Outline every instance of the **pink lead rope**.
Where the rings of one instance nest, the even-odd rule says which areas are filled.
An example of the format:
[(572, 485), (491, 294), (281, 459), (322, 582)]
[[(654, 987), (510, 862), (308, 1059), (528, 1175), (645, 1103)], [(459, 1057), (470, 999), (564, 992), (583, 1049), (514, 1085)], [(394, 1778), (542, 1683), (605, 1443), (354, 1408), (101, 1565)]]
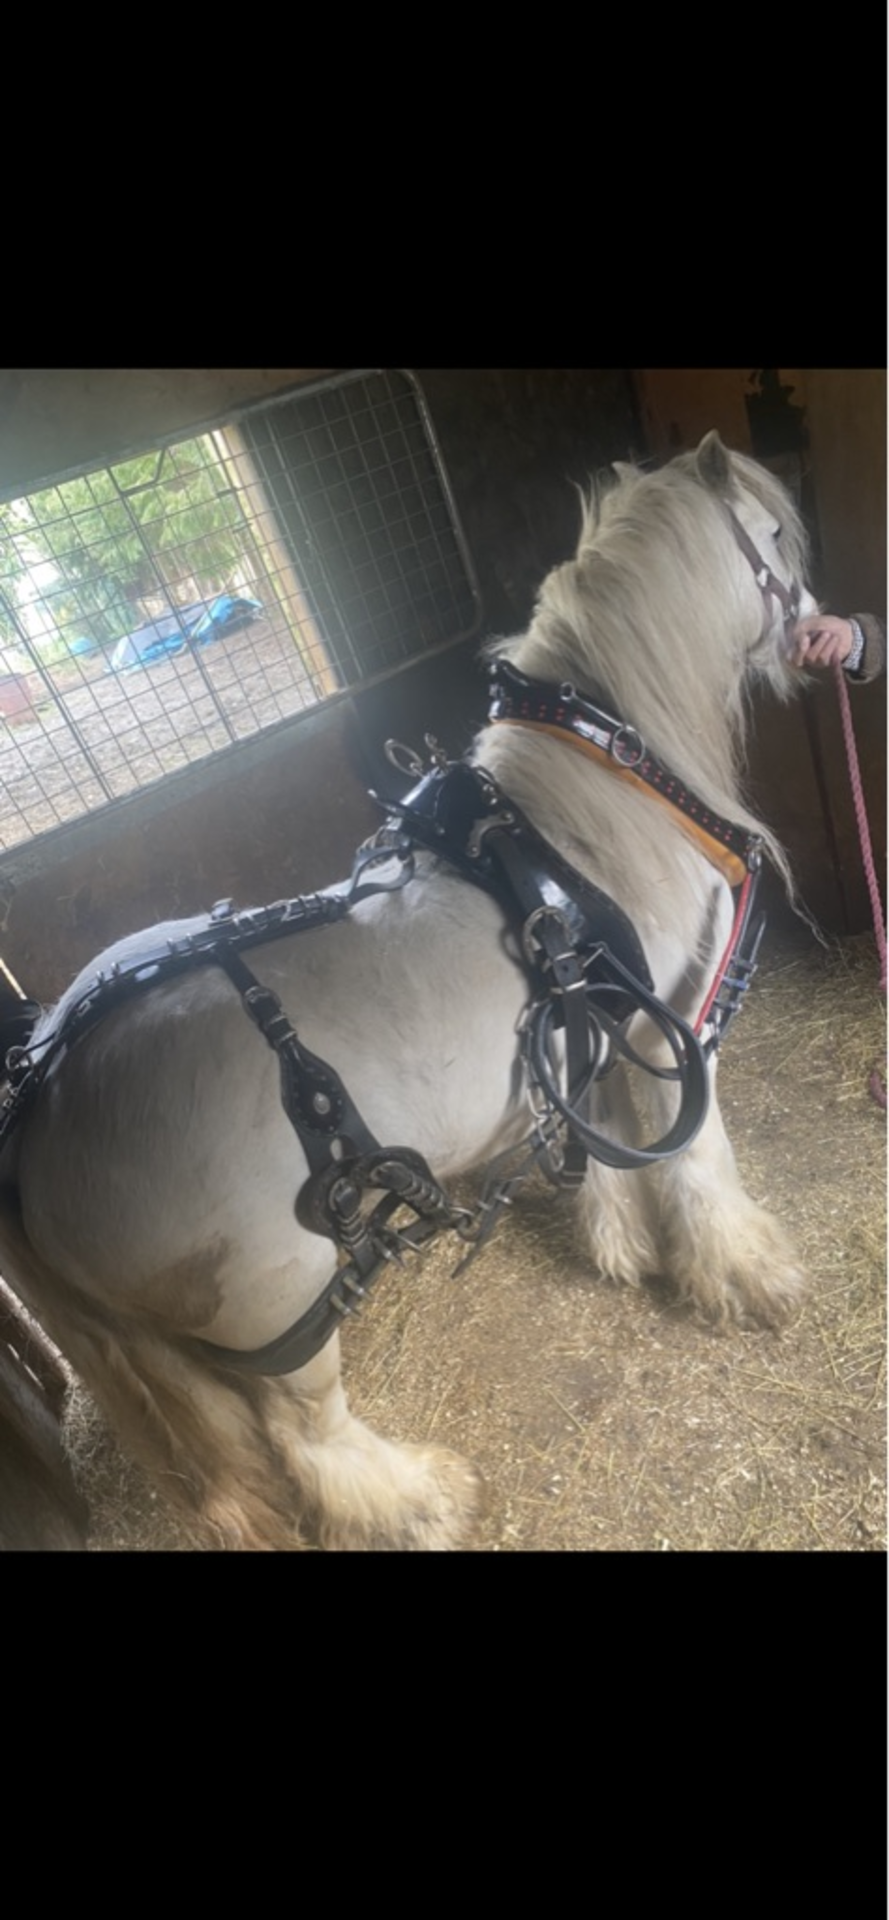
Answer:
[[(833, 670), (838, 697), (863, 863), (868, 884), (876, 941), (881, 963), (881, 989), (885, 994), (887, 981), (886, 932), (881, 901), (874, 864), (852, 720), (848, 689), (844, 672), (840, 663), (835, 662)], [(875, 1067), (870, 1078), (870, 1089), (874, 1098), (884, 1109), (887, 1105), (886, 1085)]]

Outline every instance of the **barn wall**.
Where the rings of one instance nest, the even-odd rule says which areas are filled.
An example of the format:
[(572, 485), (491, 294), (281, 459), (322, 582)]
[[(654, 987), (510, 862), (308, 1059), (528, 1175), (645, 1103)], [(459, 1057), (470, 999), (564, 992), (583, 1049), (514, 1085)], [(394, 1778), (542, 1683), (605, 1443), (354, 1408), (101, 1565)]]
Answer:
[[(826, 606), (839, 612), (871, 611), (886, 619), (886, 370), (807, 371), (807, 409), (821, 553), (819, 588)], [(820, 684), (808, 698), (816, 757), (823, 769), (824, 809), (847, 922), (853, 929), (870, 925), (870, 912), (838, 704), (832, 688)], [(883, 680), (850, 692), (850, 704), (876, 867), (881, 886), (886, 869), (887, 683)]]

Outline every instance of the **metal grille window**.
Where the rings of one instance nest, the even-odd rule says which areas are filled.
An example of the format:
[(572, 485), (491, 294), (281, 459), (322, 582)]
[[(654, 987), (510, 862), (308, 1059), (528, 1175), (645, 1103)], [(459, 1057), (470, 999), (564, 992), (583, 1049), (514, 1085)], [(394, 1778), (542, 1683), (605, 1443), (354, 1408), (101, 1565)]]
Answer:
[(0, 508), (0, 848), (7, 848), (156, 781), (289, 718), (331, 695), (392, 671), (422, 654), (468, 637), (478, 626), (480, 597), (420, 388), (407, 373), (375, 372), (342, 376), (249, 409), (196, 436), (57, 483)]

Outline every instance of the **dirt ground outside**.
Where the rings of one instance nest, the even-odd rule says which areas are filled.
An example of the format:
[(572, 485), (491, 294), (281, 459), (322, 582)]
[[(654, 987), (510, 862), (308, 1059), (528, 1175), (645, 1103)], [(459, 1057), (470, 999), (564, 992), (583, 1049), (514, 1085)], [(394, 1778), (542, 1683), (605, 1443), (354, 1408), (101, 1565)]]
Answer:
[[(444, 1240), (404, 1271), (383, 1279), (364, 1317), (344, 1335), (345, 1376), (354, 1410), (390, 1438), (440, 1441), (473, 1458), (485, 1474), (489, 1506), (475, 1546), (487, 1552), (730, 1552), (885, 1553), (885, 1114), (869, 1090), (870, 1075), (885, 1066), (884, 1004), (873, 938), (864, 935), (819, 947), (808, 936), (767, 950), (748, 1004), (727, 1040), (720, 1071), (723, 1110), (748, 1189), (792, 1231), (812, 1277), (809, 1295), (797, 1319), (780, 1333), (735, 1329), (717, 1333), (655, 1281), (633, 1292), (609, 1287), (579, 1255), (570, 1202), (540, 1182), (515, 1204), (479, 1261), (454, 1279), (455, 1244)], [(143, 1477), (124, 1461), (87, 1396), (75, 1390), (67, 1423), (67, 1445), (93, 1514), (93, 1551), (183, 1551), (207, 1545), (171, 1518)]]
[[(189, 650), (114, 674), (104, 657), (73, 660), (51, 670), (52, 686), (62, 704), (61, 711), (35, 673), (28, 676), (31, 710), (0, 723), (0, 788), (4, 793), (4, 818), (0, 826), (0, 849), (16, 845), (25, 835), (45, 831), (104, 803), (110, 797), (119, 798), (315, 704), (320, 692), (284, 621), (263, 618), (198, 650)], [(101, 770), (108, 794), (90, 763), (90, 755)]]

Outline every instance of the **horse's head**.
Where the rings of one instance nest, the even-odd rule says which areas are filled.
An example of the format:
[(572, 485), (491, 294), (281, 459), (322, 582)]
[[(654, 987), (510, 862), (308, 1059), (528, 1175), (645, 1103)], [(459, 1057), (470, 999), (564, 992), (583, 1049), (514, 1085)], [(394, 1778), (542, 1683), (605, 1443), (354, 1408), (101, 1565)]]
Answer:
[(583, 517), (576, 557), (555, 567), (543, 583), (528, 634), (495, 647), (525, 673), (543, 680), (570, 683), (631, 723), (657, 756), (675, 769), (696, 792), (708, 794), (716, 811), (739, 817), (736, 781), (748, 712), (744, 683), (760, 675), (784, 698), (800, 683), (789, 662), (789, 631), (798, 617), (816, 609), (805, 583), (807, 547), (804, 525), (790, 495), (777, 477), (749, 457), (728, 451), (714, 431), (697, 447), (652, 470), (620, 462), (608, 477), (598, 476), (583, 499)]
[(789, 493), (775, 476), (749, 457), (727, 451), (716, 431), (709, 432), (691, 457), (697, 476), (720, 507), (735, 546), (737, 584), (741, 604), (749, 603), (749, 614), (745, 622), (747, 668), (768, 678), (779, 692), (786, 692), (792, 678), (789, 666), (789, 634), (797, 619), (816, 610), (817, 604), (805, 585), (808, 545), (804, 526)]

